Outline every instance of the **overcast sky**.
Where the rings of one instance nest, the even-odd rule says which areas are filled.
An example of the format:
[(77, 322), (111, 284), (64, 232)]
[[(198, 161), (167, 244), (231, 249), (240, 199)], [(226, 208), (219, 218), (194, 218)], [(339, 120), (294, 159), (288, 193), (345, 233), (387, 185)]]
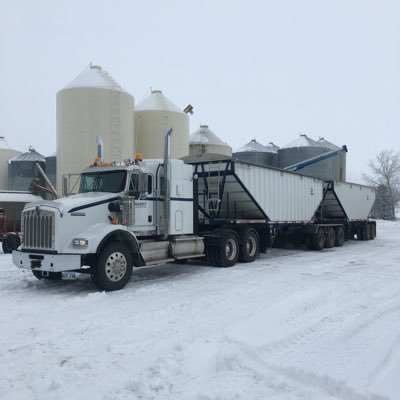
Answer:
[(236, 149), (253, 138), (264, 144), (272, 141), (281, 147), (298, 137), (300, 131), (317, 140), (321, 136), (338, 145), (346, 144), (348, 148), (348, 180), (359, 181), (369, 159), (382, 149), (400, 150), (400, 0), (274, 0), (246, 1), (104, 0), (86, 1), (68, 0), (0, 0), (0, 136), (5, 136), (11, 147), (25, 151), (30, 144), (46, 156), (56, 149), (56, 93), (76, 77), (91, 62), (100, 65), (139, 102), (151, 89), (161, 89), (174, 103), (183, 108), (189, 103), (193, 105), (195, 114), (191, 118), (191, 133), (202, 123), (208, 124), (217, 135)]

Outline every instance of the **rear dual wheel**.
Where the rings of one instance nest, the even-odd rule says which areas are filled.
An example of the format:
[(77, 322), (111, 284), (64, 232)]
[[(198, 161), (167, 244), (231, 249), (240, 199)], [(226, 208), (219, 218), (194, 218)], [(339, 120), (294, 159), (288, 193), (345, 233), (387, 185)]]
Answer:
[(259, 238), (257, 232), (253, 229), (247, 229), (243, 234), (241, 238), (242, 244), (240, 247), (239, 260), (246, 263), (252, 262), (258, 257), (259, 253)]
[(311, 237), (311, 243), (313, 250), (321, 250), (324, 248), (325, 244), (325, 233), (323, 229), (322, 228), (318, 228), (316, 233)]
[(343, 245), (345, 241), (345, 235), (344, 228), (341, 226), (339, 226), (336, 230), (335, 246), (338, 247), (344, 246)]
[(237, 236), (235, 232), (231, 230), (223, 230), (221, 233), (220, 242), (220, 246), (209, 246), (207, 250), (207, 256), (210, 263), (215, 266), (225, 268), (234, 266), (238, 260), (239, 256), (239, 241)]
[(325, 248), (330, 248), (334, 247), (336, 239), (335, 231), (333, 227), (329, 227), (327, 233), (327, 235), (325, 241)]

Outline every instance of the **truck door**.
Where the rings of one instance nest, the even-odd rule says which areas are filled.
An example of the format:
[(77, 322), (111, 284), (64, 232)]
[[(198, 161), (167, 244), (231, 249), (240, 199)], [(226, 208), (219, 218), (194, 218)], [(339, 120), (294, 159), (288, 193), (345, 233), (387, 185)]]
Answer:
[(154, 190), (153, 185), (153, 174), (141, 174), (131, 173), (129, 192), (135, 196), (135, 214), (134, 231), (145, 234), (154, 234), (153, 230), (155, 229), (154, 210), (155, 205), (152, 196)]

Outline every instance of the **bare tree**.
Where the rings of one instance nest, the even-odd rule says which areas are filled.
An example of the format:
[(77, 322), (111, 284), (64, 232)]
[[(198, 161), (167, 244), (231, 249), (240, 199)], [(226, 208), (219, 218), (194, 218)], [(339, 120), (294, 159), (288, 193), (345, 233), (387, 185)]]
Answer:
[(386, 194), (385, 196), (379, 196), (378, 201), (386, 202), (387, 203), (378, 205), (378, 209), (389, 209), (390, 220), (395, 218), (395, 210), (400, 201), (400, 153), (396, 153), (392, 150), (382, 150), (375, 158), (375, 160), (370, 160), (369, 164), (370, 174), (364, 174), (363, 176), (364, 180)]

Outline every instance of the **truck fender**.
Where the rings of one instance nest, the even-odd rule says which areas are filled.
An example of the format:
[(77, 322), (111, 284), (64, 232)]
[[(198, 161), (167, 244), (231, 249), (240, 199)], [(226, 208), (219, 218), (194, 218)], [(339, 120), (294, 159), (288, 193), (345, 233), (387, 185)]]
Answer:
[(110, 232), (104, 236), (98, 245), (96, 251), (96, 255), (99, 255), (104, 248), (111, 242), (120, 242), (126, 245), (131, 252), (134, 260), (135, 266), (140, 266), (144, 265), (144, 261), (140, 253), (138, 240), (135, 235), (128, 231), (122, 229), (118, 229)]

